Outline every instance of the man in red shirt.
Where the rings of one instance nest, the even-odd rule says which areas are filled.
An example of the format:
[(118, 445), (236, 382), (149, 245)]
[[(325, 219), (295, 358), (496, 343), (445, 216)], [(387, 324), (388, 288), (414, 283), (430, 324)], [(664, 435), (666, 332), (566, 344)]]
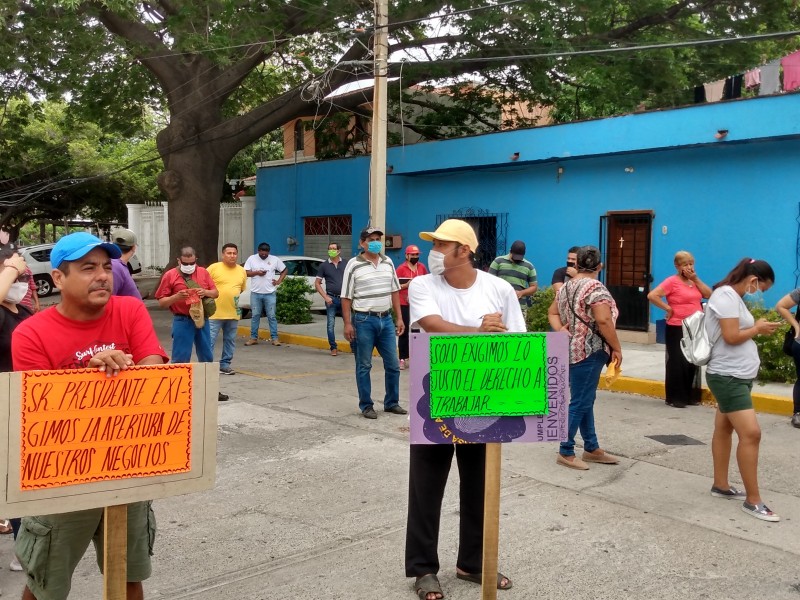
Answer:
[[(202, 327), (197, 328), (189, 313), (189, 305), (187, 301), (194, 292), (201, 298), (218, 298), (218, 291), (210, 275), (205, 268), (197, 265), (196, 251), (191, 247), (187, 246), (182, 248), (176, 267), (165, 272), (155, 295), (160, 307), (169, 309), (173, 314), (172, 337), (172, 363), (186, 363), (191, 362), (192, 347), (195, 346), (198, 362), (213, 362), (213, 351), (211, 346), (209, 321), (206, 317)], [(221, 402), (228, 400), (228, 396), (220, 392), (218, 398)]]
[[(419, 261), (420, 251), (418, 247), (412, 244), (405, 249), (405, 254), (406, 260), (395, 269), (400, 283), (400, 290), (399, 295), (401, 311), (404, 323), (409, 324), (410, 314), (410, 310), (408, 298), (408, 288), (412, 279), (418, 276), (426, 275), (428, 272), (424, 264)], [(404, 371), (409, 365), (409, 338), (410, 326), (398, 337), (399, 356), (399, 368)]]
[[(54, 283), (61, 293), (61, 303), (38, 313), (21, 323), (12, 334), (13, 367), (16, 371), (94, 368), (113, 376), (133, 365), (154, 365), (168, 363), (168, 358), (158, 341), (149, 315), (143, 303), (133, 298), (112, 296), (112, 275), (111, 258), (119, 257), (120, 249), (84, 232), (66, 235), (56, 244), (51, 253), (52, 275)], [(92, 540), (99, 550), (98, 555), (102, 558), (103, 508), (76, 512), (23, 518), (15, 550), (27, 574), (27, 585), (22, 595), (23, 600), (66, 598), (70, 590), (72, 573)], [(150, 537), (154, 532), (154, 519), (150, 501), (128, 504), (127, 599), (143, 600), (142, 581), (151, 575)], [(50, 551), (40, 551), (47, 544)]]

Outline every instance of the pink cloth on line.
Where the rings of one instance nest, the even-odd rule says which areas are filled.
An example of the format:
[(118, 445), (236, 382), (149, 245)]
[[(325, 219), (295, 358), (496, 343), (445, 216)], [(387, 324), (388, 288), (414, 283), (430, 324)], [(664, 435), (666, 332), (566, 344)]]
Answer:
[(800, 87), (800, 50), (785, 57), (781, 60), (781, 65), (783, 69), (783, 87), (784, 91), (790, 91)]
[(745, 72), (744, 77), (745, 87), (750, 88), (758, 86), (760, 83), (760, 69), (756, 68), (749, 71)]

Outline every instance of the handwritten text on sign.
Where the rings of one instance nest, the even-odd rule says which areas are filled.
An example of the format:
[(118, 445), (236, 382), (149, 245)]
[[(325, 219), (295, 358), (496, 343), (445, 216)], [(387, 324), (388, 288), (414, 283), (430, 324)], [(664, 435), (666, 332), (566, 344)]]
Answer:
[(186, 472), (190, 470), (192, 389), (192, 366), (188, 364), (134, 367), (111, 378), (95, 370), (24, 372), (22, 380), (21, 455), (21, 490), (49, 488), (90, 482)]
[(519, 416), (547, 414), (548, 409), (546, 393), (546, 334), (499, 334), (488, 336), (467, 336), (451, 335), (430, 337), (430, 394), (432, 418), (467, 416)]

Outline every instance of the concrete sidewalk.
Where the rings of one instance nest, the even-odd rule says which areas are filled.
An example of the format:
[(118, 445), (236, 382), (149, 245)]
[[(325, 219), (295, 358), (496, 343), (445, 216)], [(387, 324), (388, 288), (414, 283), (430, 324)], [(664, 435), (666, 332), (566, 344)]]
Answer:
[[(665, 399), (664, 374), (665, 348), (663, 344), (640, 344), (622, 341), (623, 353), (622, 375), (611, 386), (610, 391), (633, 393)], [(766, 382), (755, 384), (753, 391), (754, 405), (757, 411), (781, 415), (791, 415), (793, 411), (792, 392), (792, 384)], [(313, 322), (307, 324), (293, 325), (279, 324), (279, 338), (282, 343), (300, 345), (321, 349), (328, 349), (325, 315), (312, 313)], [(344, 340), (342, 319), (337, 317), (335, 328), (337, 343), (340, 351), (350, 352), (349, 343)], [(705, 384), (705, 370), (703, 370), (703, 382), (702, 399), (704, 404), (714, 404), (714, 399)], [(270, 336), (266, 319), (262, 317), (259, 329), (259, 338), (268, 340)], [(248, 337), (250, 332), (250, 320), (241, 320), (238, 334), (243, 337)]]

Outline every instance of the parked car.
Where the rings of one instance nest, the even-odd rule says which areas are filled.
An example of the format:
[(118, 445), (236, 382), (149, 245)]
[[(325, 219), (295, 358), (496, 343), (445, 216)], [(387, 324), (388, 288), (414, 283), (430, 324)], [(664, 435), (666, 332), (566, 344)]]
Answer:
[[(27, 264), (33, 274), (37, 289), (37, 293), (39, 297), (44, 297), (49, 296), (54, 293), (55, 289), (51, 275), (52, 267), (50, 261), (50, 254), (55, 244), (50, 243), (46, 244), (34, 245), (20, 248), (20, 252)], [(142, 269), (140, 261), (134, 253), (128, 263), (128, 269), (131, 274), (135, 274), (140, 273)]]
[[(287, 269), (287, 277), (303, 277), (310, 286), (314, 288), (315, 281), (319, 266), (324, 261), (321, 259), (303, 256), (277, 256), (285, 265)], [(242, 318), (249, 318), (251, 305), (250, 300), (250, 278), (248, 278), (248, 282), (246, 290), (240, 295), (238, 305), (242, 312)], [(311, 301), (311, 305), (310, 309), (316, 311), (325, 311), (325, 301), (315, 290), (306, 296)], [(322, 283), (324, 289), (324, 280)]]

